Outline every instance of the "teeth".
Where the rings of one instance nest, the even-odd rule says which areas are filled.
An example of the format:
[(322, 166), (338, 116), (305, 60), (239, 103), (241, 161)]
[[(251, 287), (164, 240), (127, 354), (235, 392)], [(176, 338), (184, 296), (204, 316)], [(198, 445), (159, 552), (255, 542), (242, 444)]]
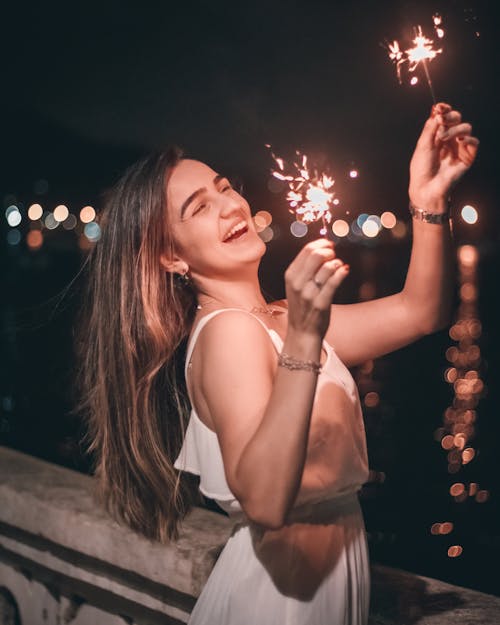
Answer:
[(236, 233), (244, 229), (247, 225), (245, 221), (241, 221), (233, 227), (230, 231), (226, 233), (223, 240), (226, 241)]

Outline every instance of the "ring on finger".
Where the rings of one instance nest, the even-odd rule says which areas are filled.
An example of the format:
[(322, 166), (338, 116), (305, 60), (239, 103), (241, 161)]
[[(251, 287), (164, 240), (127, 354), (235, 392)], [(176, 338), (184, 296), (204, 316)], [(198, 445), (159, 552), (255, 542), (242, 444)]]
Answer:
[(323, 285), (324, 284), (320, 281), (315, 277), (314, 276), (313, 281), (317, 288), (321, 289)]

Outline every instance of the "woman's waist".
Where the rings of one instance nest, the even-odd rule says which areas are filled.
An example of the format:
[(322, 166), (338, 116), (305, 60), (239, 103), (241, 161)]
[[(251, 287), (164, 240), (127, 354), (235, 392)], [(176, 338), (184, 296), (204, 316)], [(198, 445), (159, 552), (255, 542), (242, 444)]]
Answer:
[[(339, 522), (344, 518), (353, 514), (361, 515), (361, 510), (358, 498), (358, 489), (330, 495), (319, 500), (312, 500), (295, 506), (287, 513), (285, 521), (285, 525), (291, 525), (297, 523), (320, 524), (334, 524)], [(239, 527), (255, 524), (246, 516), (243, 510), (231, 512), (229, 517), (235, 521), (235, 530)]]
[(324, 496), (320, 499), (313, 499), (295, 505), (287, 514), (285, 524), (290, 524), (299, 522), (316, 523), (320, 524), (337, 522), (341, 517), (360, 510), (358, 495), (359, 488), (353, 489)]

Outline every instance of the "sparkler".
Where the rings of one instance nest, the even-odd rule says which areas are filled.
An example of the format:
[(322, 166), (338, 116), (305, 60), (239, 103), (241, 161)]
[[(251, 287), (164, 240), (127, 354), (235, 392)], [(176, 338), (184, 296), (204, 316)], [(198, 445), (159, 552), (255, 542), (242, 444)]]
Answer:
[[(434, 48), (434, 41), (423, 34), (421, 26), (417, 26), (414, 31), (413, 47), (402, 50), (397, 39), (387, 45), (390, 60), (395, 64), (399, 83), (402, 84), (401, 68), (406, 62), (408, 72), (413, 73), (421, 63), (424, 70), (427, 81), (433, 102), (436, 103), (436, 99), (433, 86), (428, 67), (428, 62), (434, 59), (437, 55), (442, 53), (442, 48), (438, 49)], [(437, 37), (441, 39), (444, 35), (444, 31), (442, 27), (442, 17), (436, 13), (433, 18), (434, 29)], [(414, 75), (410, 81), (412, 85), (418, 83), (418, 78)]]
[[(287, 183), (289, 188), (287, 199), (290, 206), (289, 211), (295, 215), (296, 220), (308, 224), (314, 222), (321, 221), (322, 225), (320, 233), (323, 237), (327, 235), (327, 224), (331, 223), (333, 206), (338, 205), (339, 201), (335, 196), (333, 189), (334, 179), (326, 172), (322, 172), (313, 167), (308, 167), (308, 156), (296, 150), (297, 162), (293, 162), (292, 168), (287, 168), (283, 159), (270, 152), (278, 168), (277, 170), (272, 170), (272, 175), (279, 180)], [(271, 149), (270, 145), (266, 144), (267, 148)]]

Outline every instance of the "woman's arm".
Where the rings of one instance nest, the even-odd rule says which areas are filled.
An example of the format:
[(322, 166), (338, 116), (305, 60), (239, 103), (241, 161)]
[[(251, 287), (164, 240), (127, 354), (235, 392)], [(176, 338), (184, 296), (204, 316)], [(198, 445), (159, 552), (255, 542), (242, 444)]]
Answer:
[[(441, 225), (428, 223), (412, 218), (413, 237), (410, 262), (404, 286), (400, 293), (366, 302), (348, 305), (332, 305), (332, 321), (325, 338), (334, 345), (337, 353), (347, 366), (353, 366), (403, 347), (424, 335), (434, 332), (448, 324), (452, 313), (454, 278), (454, 258), (452, 237), (448, 221)], [(471, 136), (471, 125), (462, 123), (460, 113), (451, 110), (450, 105), (438, 104), (427, 121), (419, 139), (410, 164), (409, 198), (413, 205), (430, 213), (445, 213), (449, 189), (471, 165), (477, 152), (478, 140)]]
[[(201, 333), (192, 360), (192, 384), (195, 402), (200, 413), (208, 413), (212, 419), (221, 448), (227, 483), (250, 519), (266, 527), (277, 528), (282, 525), (298, 494), (306, 457), (310, 419), (316, 386), (317, 373), (305, 370), (293, 370), (276, 365), (276, 354), (268, 334), (258, 322), (244, 312), (227, 312), (213, 318)], [(338, 260), (333, 260), (332, 244), (325, 240), (306, 245), (287, 271), (286, 278), (289, 308), (289, 320), (283, 351), (298, 360), (319, 362), (323, 336), (329, 321), (329, 307), (334, 292), (346, 274)], [(330, 274), (320, 290), (311, 280), (321, 266)]]

